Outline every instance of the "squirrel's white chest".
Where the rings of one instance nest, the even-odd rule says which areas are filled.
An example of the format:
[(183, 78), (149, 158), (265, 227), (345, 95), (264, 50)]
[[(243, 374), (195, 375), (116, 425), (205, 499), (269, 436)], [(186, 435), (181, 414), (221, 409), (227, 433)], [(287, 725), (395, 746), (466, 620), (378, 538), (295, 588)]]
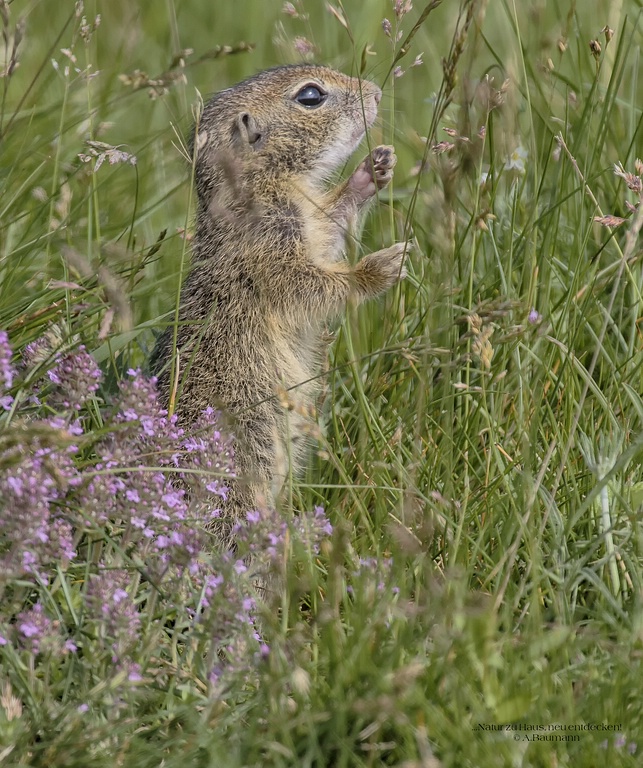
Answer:
[(324, 208), (322, 200), (307, 199), (300, 203), (302, 227), (302, 234), (308, 258), (312, 263), (322, 266), (343, 259), (346, 234), (345, 228), (341, 226), (333, 217), (329, 211)]

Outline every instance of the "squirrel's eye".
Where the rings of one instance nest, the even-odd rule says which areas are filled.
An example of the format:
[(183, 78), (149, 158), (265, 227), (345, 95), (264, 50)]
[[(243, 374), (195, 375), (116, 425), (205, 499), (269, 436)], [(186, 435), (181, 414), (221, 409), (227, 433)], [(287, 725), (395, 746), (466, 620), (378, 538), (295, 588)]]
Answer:
[(313, 85), (307, 85), (299, 91), (295, 97), (295, 100), (300, 104), (306, 107), (312, 108), (320, 106), (326, 99), (327, 94), (323, 93), (319, 88)]

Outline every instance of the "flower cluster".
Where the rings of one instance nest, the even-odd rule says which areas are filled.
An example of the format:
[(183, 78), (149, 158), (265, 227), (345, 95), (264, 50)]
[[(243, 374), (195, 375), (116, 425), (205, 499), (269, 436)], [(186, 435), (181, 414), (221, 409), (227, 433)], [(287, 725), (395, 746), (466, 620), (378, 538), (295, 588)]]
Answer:
[(21, 613), (17, 617), (16, 624), (18, 635), (22, 644), (34, 654), (40, 652), (42, 641), (52, 634), (52, 621), (44, 613), (42, 604), (38, 603), (30, 609)]
[(252, 662), (261, 657), (263, 647), (265, 652), (267, 647), (263, 644), (257, 628), (256, 582), (252, 571), (245, 562), (229, 553), (224, 553), (218, 558), (217, 572), (206, 576), (201, 593), (201, 598), (193, 616), (193, 637), (202, 639), (204, 648), (216, 649), (216, 654), (210, 654), (211, 660), (206, 674), (214, 691), (221, 690), (231, 675), (241, 675), (246, 679), (251, 672)]
[[(256, 594), (266, 573), (288, 555), (290, 542), (297, 541), (314, 553), (333, 529), (320, 506), (290, 523), (275, 510), (251, 510), (235, 528), (236, 552), (210, 552), (207, 527), (220, 513), (220, 501), (226, 497), (228, 479), (233, 476), (233, 440), (219, 429), (217, 412), (209, 407), (186, 429), (159, 404), (155, 379), (130, 368), (110, 406), (102, 408), (100, 438), (87, 427), (92, 423), (87, 406), (101, 384), (100, 370), (84, 346), (66, 350), (58, 333), (52, 332), (23, 349), (24, 387), (11, 421), (0, 423), (0, 522), (4, 534), (0, 552), (0, 587), (17, 579), (30, 580), (34, 590), (27, 605), (14, 606), (7, 616), (0, 616), (0, 646), (10, 644), (35, 656), (49, 653), (66, 654), (76, 651), (76, 644), (66, 637), (64, 617), (50, 598), (32, 602), (38, 589), (47, 591), (53, 564), (64, 571), (82, 566), (83, 578), (73, 584), (82, 595), (81, 632), (74, 621), (75, 638), (87, 659), (107, 665), (118, 685), (138, 683), (146, 669), (145, 638), (150, 631), (158, 641), (157, 615), (172, 615), (173, 628), (161, 635), (189, 633), (190, 647), (198, 648), (204, 660), (203, 678), (209, 680), (213, 693), (225, 690), (232, 674), (247, 679), (270, 650), (258, 633)], [(15, 369), (7, 335), (0, 332), (0, 396), (15, 382)], [(157, 656), (160, 652), (157, 643), (148, 643)], [(21, 410), (29, 403), (29, 419)], [(147, 605), (157, 607), (146, 615)]]
[(124, 570), (109, 570), (91, 576), (87, 592), (87, 607), (97, 627), (97, 631), (101, 638), (111, 643), (112, 659), (114, 663), (120, 662), (131, 648), (136, 645), (141, 622), (136, 605), (127, 590), (130, 580), (130, 574)]
[[(387, 585), (390, 579), (393, 562), (392, 558), (360, 558), (358, 567), (353, 574), (353, 580), (355, 584), (360, 583), (362, 588), (371, 589), (373, 586), (377, 592), (382, 592), (387, 589)], [(392, 594), (398, 594), (400, 590), (398, 586), (390, 586)], [(347, 592), (352, 595), (355, 593), (355, 589), (351, 584), (347, 588)]]
[(12, 387), (15, 374), (15, 370), (12, 364), (12, 352), (7, 333), (4, 331), (0, 331), (0, 409), (9, 410), (13, 402), (13, 398), (5, 392)]
[(66, 409), (80, 410), (85, 403), (97, 392), (102, 377), (99, 367), (83, 345), (80, 345), (75, 351), (57, 356), (56, 363), (48, 372), (48, 379), (55, 384), (55, 389), (51, 404)]
[[(138, 371), (130, 370), (115, 401), (106, 436), (95, 445), (96, 462), (80, 471), (74, 461), (84, 431), (77, 415), (96, 392), (101, 380), (100, 370), (84, 346), (62, 353), (60, 341), (50, 333), (28, 346), (22, 356), (27, 369), (51, 361), (47, 376), (53, 386), (46, 394), (46, 406), (58, 412), (52, 418), (23, 420), (19, 412), (0, 442), (0, 514), (5, 540), (0, 555), (0, 572), (6, 579), (32, 574), (44, 580), (49, 562), (70, 560), (75, 556), (72, 524), (83, 527), (103, 526), (110, 521), (119, 521), (128, 546), (142, 546), (142, 554), (153, 554), (157, 577), (179, 567), (195, 570), (203, 545), (201, 527), (220, 512), (215, 500), (226, 495), (225, 479), (232, 474), (233, 451), (230, 438), (223, 436), (217, 426), (217, 414), (208, 408), (187, 435), (158, 403), (154, 379), (147, 379)], [(7, 334), (0, 333), (0, 393), (3, 405), (10, 406), (12, 400), (4, 393), (14, 383), (15, 369)], [(190, 499), (185, 489), (190, 485)]]
[[(67, 562), (75, 557), (72, 535), (73, 529), (66, 503), (69, 493), (84, 482), (74, 460), (83, 431), (75, 415), (96, 391), (100, 381), (100, 370), (82, 345), (75, 351), (55, 354), (48, 376), (54, 386), (48, 404), (60, 412), (46, 418), (25, 420), (19, 409), (11, 427), (3, 432), (0, 441), (0, 521), (2, 525), (4, 544), (0, 553), (0, 575), (6, 579), (31, 575), (47, 581), (46, 571), (49, 564), (55, 562)], [(36, 341), (26, 349), (23, 358), (27, 367), (38, 364), (51, 356), (53, 340), (51, 336)], [(6, 333), (0, 333), (0, 356), (4, 388), (12, 385), (15, 370)], [(5, 395), (2, 404), (9, 404)]]
[(272, 563), (279, 561), (285, 555), (288, 530), (288, 526), (284, 518), (275, 509), (264, 508), (247, 511), (245, 519), (236, 523), (233, 529), (234, 536), (242, 552), (246, 552), (255, 558), (266, 559)]
[(270, 564), (278, 563), (286, 556), (288, 541), (293, 538), (316, 554), (319, 552), (321, 541), (332, 534), (333, 529), (322, 507), (318, 506), (311, 512), (301, 512), (290, 523), (274, 509), (267, 508), (248, 511), (245, 518), (234, 525), (234, 535), (241, 552), (245, 552), (252, 556), (254, 560)]
[(316, 506), (312, 513), (305, 512), (297, 516), (293, 523), (295, 534), (298, 538), (316, 554), (318, 554), (321, 542), (332, 535), (333, 528), (325, 513), (324, 507)]
[(76, 652), (77, 648), (72, 640), (63, 638), (59, 621), (53, 620), (46, 615), (43, 604), (39, 602), (18, 614), (13, 628), (13, 632), (18, 646), (34, 655), (41, 653), (63, 654)]
[[(47, 398), (48, 404), (60, 411), (80, 411), (98, 390), (102, 379), (101, 371), (93, 358), (82, 344), (72, 350), (63, 350), (62, 328), (54, 326), (37, 339), (26, 346), (22, 353), (23, 365), (28, 371), (32, 371), (42, 365), (47, 364), (47, 378), (52, 386)], [(43, 393), (38, 386), (33, 385), (33, 394), (38, 396)]]
[(72, 526), (66, 518), (63, 502), (69, 490), (80, 485), (81, 477), (73, 462), (73, 455), (78, 451), (74, 441), (78, 431), (77, 425), (67, 426), (61, 419), (53, 419), (22, 426), (13, 440), (7, 440), (0, 444), (0, 522), (3, 532), (3, 550), (0, 556), (0, 577), (11, 578), (32, 574), (46, 581), (46, 566), (52, 562), (69, 560), (75, 556), (72, 540)]
[(81, 507), (91, 512), (84, 524), (102, 527), (110, 520), (120, 519), (127, 546), (137, 546), (142, 557), (153, 556), (153, 573), (158, 578), (164, 578), (173, 570), (197, 572), (199, 555), (204, 547), (204, 526), (220, 513), (215, 499), (226, 496), (225, 478), (232, 474), (233, 454), (230, 437), (223, 437), (217, 425), (217, 413), (210, 408), (205, 411), (187, 434), (157, 401), (155, 379), (145, 378), (140, 371), (130, 369), (114, 404), (113, 429), (96, 447), (98, 459), (91, 478), (81, 493)]

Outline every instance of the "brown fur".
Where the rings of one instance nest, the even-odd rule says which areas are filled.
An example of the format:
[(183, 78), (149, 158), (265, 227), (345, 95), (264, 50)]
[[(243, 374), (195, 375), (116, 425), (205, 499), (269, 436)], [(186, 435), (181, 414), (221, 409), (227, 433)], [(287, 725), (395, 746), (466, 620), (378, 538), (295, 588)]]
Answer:
[[(323, 182), (352, 155), (375, 117), (381, 93), (378, 87), (324, 67), (298, 65), (267, 70), (216, 95), (205, 107), (198, 129), (195, 173), (198, 198), (192, 269), (182, 288), (178, 337), (180, 371), (177, 410), (181, 423), (188, 424), (207, 406), (223, 407), (235, 419), (237, 480), (233, 481), (216, 534), (223, 544), (230, 544), (232, 523), (246, 510), (272, 503), (292, 460), (295, 471), (302, 463), (306, 411), (312, 410), (316, 395), (322, 332), (327, 321), (340, 313), (349, 299), (364, 300), (385, 291), (404, 276), (404, 243), (368, 255), (351, 268), (344, 255), (346, 233), (354, 229), (359, 212), (390, 179), (396, 158), (392, 147), (376, 147), (348, 180), (329, 190)], [(151, 370), (159, 375), (160, 392), (168, 403), (174, 328), (168, 328), (159, 339), (151, 360)], [(309, 84), (328, 94), (324, 103), (313, 108), (299, 104), (294, 97)], [(286, 411), (275, 394), (285, 388), (300, 407)]]

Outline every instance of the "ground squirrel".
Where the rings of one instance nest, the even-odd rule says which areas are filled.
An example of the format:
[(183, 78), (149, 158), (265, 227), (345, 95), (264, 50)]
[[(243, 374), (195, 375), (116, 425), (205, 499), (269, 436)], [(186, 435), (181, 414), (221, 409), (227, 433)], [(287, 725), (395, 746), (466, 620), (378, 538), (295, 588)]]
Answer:
[[(405, 276), (404, 261), (407, 245), (402, 242), (363, 257), (354, 267), (344, 257), (345, 242), (365, 205), (391, 180), (396, 157), (392, 146), (376, 146), (347, 180), (330, 189), (324, 183), (354, 152), (375, 120), (382, 91), (373, 83), (356, 79), (322, 66), (296, 65), (272, 68), (217, 94), (204, 108), (195, 133), (195, 175), (198, 200), (191, 270), (182, 289), (178, 333), (179, 367), (177, 409), (180, 422), (189, 425), (206, 406), (221, 407), (233, 415), (237, 480), (233, 480), (214, 533), (224, 545), (231, 544), (231, 529), (239, 514), (273, 502), (291, 461), (295, 469), (302, 461), (305, 409), (312, 410), (316, 394), (324, 325), (341, 311), (349, 298), (360, 301), (380, 294)], [(160, 394), (168, 403), (174, 329), (170, 327), (161, 334), (152, 356), (151, 370), (158, 374)], [(300, 407), (286, 411), (276, 393), (285, 390)]]

